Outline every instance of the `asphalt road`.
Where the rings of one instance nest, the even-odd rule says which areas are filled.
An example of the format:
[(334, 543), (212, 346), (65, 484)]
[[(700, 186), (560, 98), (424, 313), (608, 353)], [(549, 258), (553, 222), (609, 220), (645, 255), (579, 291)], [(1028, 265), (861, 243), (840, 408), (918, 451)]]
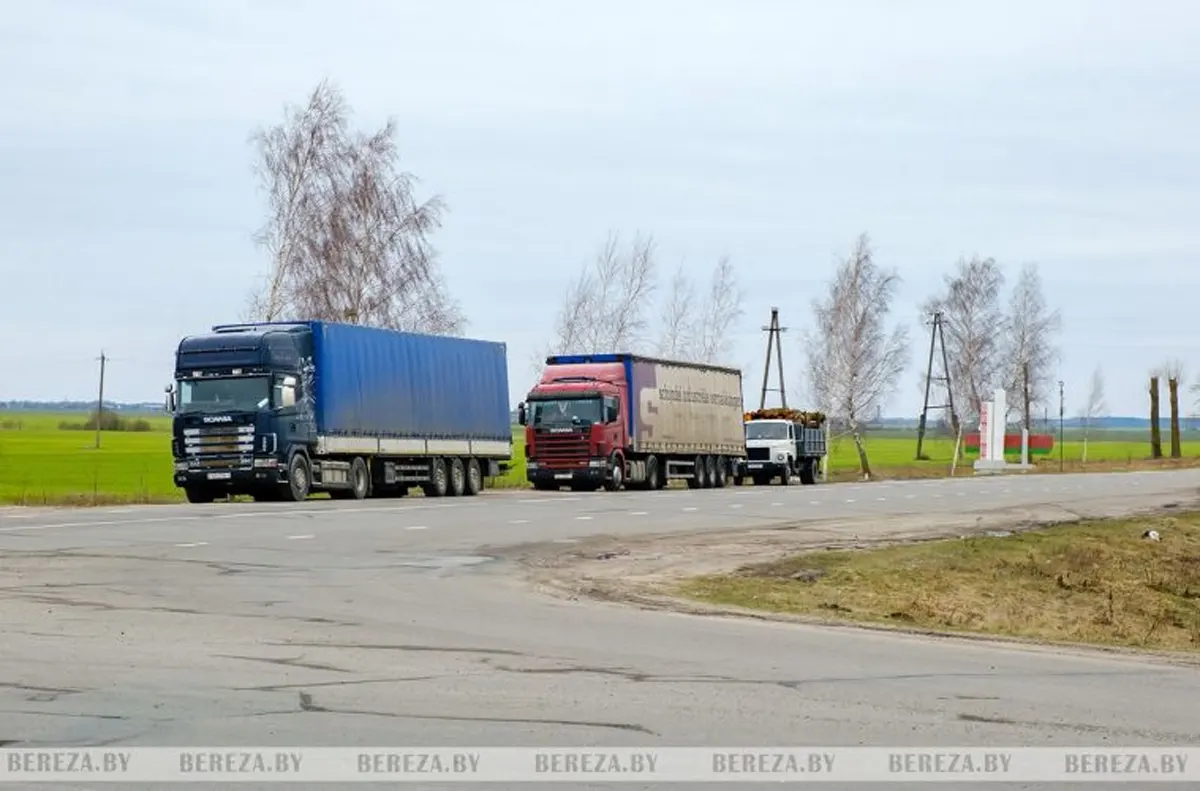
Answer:
[(590, 535), (754, 527), (795, 520), (966, 512), (1012, 506), (1082, 502), (1098, 497), (1193, 498), (1200, 489), (1200, 470), (627, 493), (489, 493), (477, 498), (47, 510), (0, 508), (0, 739), (23, 745), (548, 745), (1194, 745), (1200, 742), (1200, 670), (1131, 659), (637, 610), (615, 605), (544, 598), (527, 588), (493, 550), (534, 541), (574, 541)]

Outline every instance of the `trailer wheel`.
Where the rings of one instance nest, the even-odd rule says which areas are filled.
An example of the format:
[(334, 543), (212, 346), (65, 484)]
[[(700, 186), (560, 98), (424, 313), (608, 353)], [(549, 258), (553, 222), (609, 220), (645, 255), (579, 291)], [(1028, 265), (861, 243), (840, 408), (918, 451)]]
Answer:
[(481, 468), (478, 460), (474, 458), (470, 458), (466, 460), (466, 483), (465, 494), (469, 496), (476, 496), (483, 488), (483, 478)]
[(687, 484), (689, 488), (694, 489), (707, 488), (707, 469), (704, 456), (696, 456), (693, 463), (693, 473), (692, 477), (688, 479)]
[(710, 455), (704, 457), (705, 465), (705, 477), (704, 488), (716, 488), (717, 464), (716, 457)]
[(466, 475), (463, 463), (460, 458), (455, 457), (450, 460), (448, 492), (449, 496), (462, 496), (466, 488)]
[(288, 481), (280, 487), (281, 498), (287, 501), (299, 502), (305, 500), (309, 494), (311, 483), (310, 468), (307, 458), (303, 453), (297, 452), (290, 457), (287, 470)]
[(449, 486), (448, 475), (445, 462), (441, 457), (436, 457), (430, 460), (430, 482), (422, 485), (422, 489), (427, 497), (442, 497), (446, 496)]
[(716, 458), (715, 474), (713, 482), (714, 488), (725, 488), (728, 483), (728, 460), (722, 456)]

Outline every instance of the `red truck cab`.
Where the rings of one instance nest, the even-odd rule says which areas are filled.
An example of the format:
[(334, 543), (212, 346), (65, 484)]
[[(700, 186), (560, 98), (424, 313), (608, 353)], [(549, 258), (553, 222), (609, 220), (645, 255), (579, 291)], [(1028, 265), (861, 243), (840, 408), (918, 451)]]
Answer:
[(561, 355), (549, 357), (541, 379), (528, 394), (525, 402), (518, 405), (518, 421), (524, 426), (527, 478), (538, 490), (551, 490), (567, 484), (574, 490), (619, 489), (624, 481), (624, 450), (628, 447), (630, 435), (629, 383), (627, 379), (627, 366), (610, 355)]

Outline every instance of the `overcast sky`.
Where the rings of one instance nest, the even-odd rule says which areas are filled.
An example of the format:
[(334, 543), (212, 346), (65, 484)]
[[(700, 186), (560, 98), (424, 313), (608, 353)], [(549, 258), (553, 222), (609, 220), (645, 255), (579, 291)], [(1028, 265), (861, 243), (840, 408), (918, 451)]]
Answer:
[(800, 333), (833, 265), (861, 230), (871, 233), (880, 263), (898, 269), (905, 282), (894, 313), (914, 334), (913, 366), (886, 412), (911, 416), (919, 412), (920, 304), (960, 255), (991, 255), (1015, 273), (1027, 260), (1040, 264), (1048, 299), (1063, 311), (1062, 370), (1069, 413), (1079, 410), (1094, 366), (1104, 365), (1111, 413), (1146, 414), (1146, 371), (1164, 358), (1181, 357), (1200, 373), (1200, 180), (1200, 5), (1189, 2), (899, 0), (684, 2), (381, 2), (40, 0), (7, 4), (0, 29), (0, 398), (87, 398), (93, 394), (100, 348), (112, 356), (106, 393), (119, 400), (159, 400), (179, 337), (238, 317), (267, 260), (250, 238), (265, 216), (247, 137), (326, 77), (340, 85), (364, 126), (396, 117), (403, 164), (450, 204), (445, 226), (435, 237), (449, 284), (470, 319), (469, 335), (508, 342), (513, 402), (534, 381), (529, 358), (548, 338), (563, 290), (609, 230), (655, 232), (667, 274), (682, 260), (704, 272), (721, 253), (731, 254), (745, 283), (747, 313), (735, 339), (750, 401), (761, 381), (765, 322), (774, 303), (790, 328), (785, 359), (793, 402), (800, 400)]

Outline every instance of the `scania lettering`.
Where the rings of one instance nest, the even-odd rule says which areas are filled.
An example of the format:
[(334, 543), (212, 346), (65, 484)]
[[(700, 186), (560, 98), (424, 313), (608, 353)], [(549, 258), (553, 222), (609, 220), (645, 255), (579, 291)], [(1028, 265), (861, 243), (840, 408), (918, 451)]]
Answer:
[(741, 371), (734, 369), (616, 353), (550, 356), (539, 382), (518, 407), (518, 420), (525, 427), (528, 480), (539, 490), (553, 490), (567, 485), (573, 490), (663, 489), (671, 479), (684, 479), (691, 488), (725, 487), (745, 455)]
[(175, 384), (167, 388), (166, 407), (173, 415), (174, 480), (192, 503), (205, 503), (226, 495), (250, 495), (259, 500), (303, 500), (313, 491), (326, 491), (333, 497), (405, 496), (416, 485), (429, 496), (477, 495), (487, 477), (499, 475), (511, 459), (512, 435), (509, 413), (506, 347), (503, 343), (401, 332), (363, 326), (313, 321), (216, 326), (209, 334), (184, 338), (177, 347)]

